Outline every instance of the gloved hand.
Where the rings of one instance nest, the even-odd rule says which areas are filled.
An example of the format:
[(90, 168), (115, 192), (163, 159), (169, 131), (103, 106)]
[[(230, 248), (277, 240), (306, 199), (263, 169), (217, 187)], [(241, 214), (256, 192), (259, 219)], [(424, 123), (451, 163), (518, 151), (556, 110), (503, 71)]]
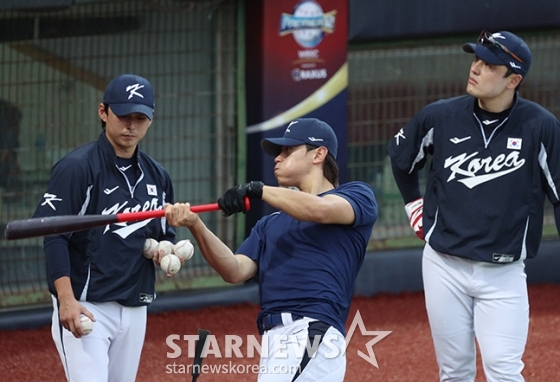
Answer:
[(251, 199), (261, 199), (262, 197), (264, 183), (260, 181), (253, 181), (228, 189), (218, 200), (218, 204), (224, 216), (231, 216), (232, 214), (241, 212), (246, 213), (247, 211), (245, 203), (245, 197), (249, 197)]
[(409, 221), (410, 225), (415, 232), (418, 237), (422, 240), (424, 240), (422, 219), (423, 213), (423, 198), (420, 198), (406, 204), (405, 206), (405, 210), (407, 214)]

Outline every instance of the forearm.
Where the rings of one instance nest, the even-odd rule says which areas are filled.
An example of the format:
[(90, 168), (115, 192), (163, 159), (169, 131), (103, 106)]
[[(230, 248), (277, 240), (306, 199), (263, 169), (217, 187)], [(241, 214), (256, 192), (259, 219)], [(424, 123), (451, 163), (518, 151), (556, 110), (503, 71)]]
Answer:
[(256, 265), (250, 260), (244, 256), (245, 260), (239, 256), (234, 254), (229, 247), (218, 238), (213, 232), (209, 230), (201, 219), (198, 219), (189, 229), (197, 243), (202, 254), (205, 259), (220, 275), (226, 282), (233, 283), (239, 283), (248, 280), (256, 274)]
[(58, 299), (62, 302), (75, 300), (75, 298), (72, 287), (70, 277), (64, 276), (59, 278), (54, 281), (54, 285), (57, 292)]

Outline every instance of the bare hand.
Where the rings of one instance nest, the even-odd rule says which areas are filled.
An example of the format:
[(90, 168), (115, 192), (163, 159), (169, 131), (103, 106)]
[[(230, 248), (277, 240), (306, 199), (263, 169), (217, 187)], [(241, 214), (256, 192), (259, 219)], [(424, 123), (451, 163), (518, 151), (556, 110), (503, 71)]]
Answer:
[(67, 330), (71, 331), (73, 335), (77, 338), (82, 338), (85, 334), (82, 329), (80, 317), (82, 314), (88, 317), (93, 321), (96, 322), (94, 315), (88, 310), (79, 302), (75, 299), (66, 299), (64, 300), (59, 300), (59, 317), (61, 325)]
[(197, 213), (191, 212), (190, 207), (190, 203), (176, 203), (172, 205), (168, 203), (165, 207), (165, 216), (168, 223), (173, 226), (191, 227), (200, 219)]

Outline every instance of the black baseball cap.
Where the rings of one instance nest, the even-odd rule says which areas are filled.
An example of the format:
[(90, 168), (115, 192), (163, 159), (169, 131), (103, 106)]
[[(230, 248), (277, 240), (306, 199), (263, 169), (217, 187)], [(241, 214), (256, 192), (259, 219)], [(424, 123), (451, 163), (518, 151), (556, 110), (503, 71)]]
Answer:
[(336, 160), (338, 144), (336, 135), (330, 125), (325, 122), (315, 118), (301, 118), (290, 122), (285, 131), (283, 137), (279, 138), (266, 138), (261, 141), (261, 147), (266, 154), (276, 157), (280, 153), (283, 146), (289, 147), (306, 144), (318, 147), (323, 146), (327, 148), (329, 154)]
[(152, 120), (155, 106), (152, 86), (148, 80), (140, 76), (133, 74), (124, 74), (116, 77), (109, 83), (105, 91), (104, 98), (104, 103), (109, 105), (114, 114), (120, 117), (134, 113), (142, 113)]

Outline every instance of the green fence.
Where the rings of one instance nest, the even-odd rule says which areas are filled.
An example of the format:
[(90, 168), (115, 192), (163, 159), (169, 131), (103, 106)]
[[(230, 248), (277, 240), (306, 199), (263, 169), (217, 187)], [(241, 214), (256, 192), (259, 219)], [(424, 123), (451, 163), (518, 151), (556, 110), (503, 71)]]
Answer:
[[(0, 210), (0, 226), (11, 220), (30, 217), (46, 188), (50, 169), (55, 162), (75, 147), (95, 139), (101, 130), (96, 111), (108, 80), (123, 72), (134, 72), (148, 78), (154, 86), (156, 99), (156, 117), (141, 147), (167, 168), (174, 182), (177, 200), (199, 204), (214, 202), (221, 193), (236, 182), (238, 157), (237, 141), (238, 50), (237, 2), (231, 1), (170, 2), (171, 8), (161, 7), (165, 2), (128, 0), (77, 5), (54, 11), (0, 12)], [(461, 52), (462, 38), (454, 40), (353, 47), (349, 50), (348, 137), (349, 179), (367, 181), (375, 191), (380, 206), (379, 219), (372, 233), (371, 250), (421, 245), (408, 225), (401, 199), (392, 177), (385, 149), (389, 140), (407, 120), (423, 106), (431, 101), (464, 93), (472, 56)], [(0, 310), (16, 309), (49, 303), (41, 238), (14, 241), (0, 240)], [(533, 66), (522, 87), (521, 95), (540, 103), (558, 116), (560, 112), (559, 60), (560, 34), (548, 31), (525, 37), (534, 54)], [(225, 285), (199, 254), (194, 257), (172, 280), (158, 271), (157, 288), (159, 292)], [(233, 248), (239, 235), (235, 219), (225, 219), (217, 212), (204, 216), (208, 225)], [(546, 215), (545, 235), (556, 236), (550, 208)], [(179, 238), (191, 238), (186, 229), (179, 229)]]

